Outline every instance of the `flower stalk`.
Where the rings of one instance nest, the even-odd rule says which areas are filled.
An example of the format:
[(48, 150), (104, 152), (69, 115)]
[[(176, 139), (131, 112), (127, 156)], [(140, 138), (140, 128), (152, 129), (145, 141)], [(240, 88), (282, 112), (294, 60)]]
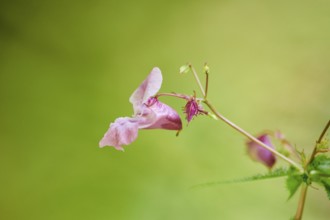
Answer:
[[(218, 112), (215, 108), (207, 99), (205, 91), (202, 86), (199, 78), (196, 71), (192, 65), (189, 65), (190, 68), (193, 74), (202, 94), (203, 94), (204, 100), (203, 98), (203, 103), (205, 103), (216, 117), (221, 120), (252, 141), (256, 143), (264, 148), (268, 150), (277, 156), (290, 164), (296, 168), (301, 172), (303, 173), (304, 171), (303, 167), (299, 164), (298, 164), (289, 158), (280, 153), (279, 152), (260, 141), (252, 135), (247, 132), (232, 122)], [(206, 92), (208, 89), (208, 82), (209, 76), (208, 71), (206, 71)]]
[[(194, 67), (190, 64), (189, 67), (191, 70), (200, 89), (201, 92), (204, 98), (206, 97), (206, 94), (200, 80)], [(208, 84), (209, 83), (205, 84), (208, 85)]]
[(296, 168), (301, 172), (305, 172), (304, 171), (303, 167), (292, 160), (288, 158), (274, 149), (268, 146), (262, 142), (260, 141), (252, 135), (247, 132), (229, 120), (218, 112), (214, 107), (208, 100), (204, 100), (203, 102), (207, 105), (212, 112), (214, 114), (221, 120), (237, 131), (242, 134), (249, 139), (254, 142), (263, 147), (282, 159), (290, 164)]
[(206, 99), (208, 94), (209, 77), (209, 69), (206, 63), (205, 62), (204, 69), (206, 76), (206, 77), (205, 81), (206, 79), (205, 86), (205, 92), (204, 99)]
[[(301, 220), (304, 208), (306, 198), (308, 187), (306, 184), (303, 184), (301, 188), (301, 192), (295, 217), (294, 219), (297, 220)], [(309, 160), (306, 164), (304, 168), (306, 169), (308, 166), (308, 165), (312, 163), (315, 157), (318, 152), (317, 148), (318, 144), (320, 144), (324, 137), (326, 133), (330, 126), (330, 120), (329, 120), (322, 132), (314, 147), (313, 151)]]
[(302, 218), (305, 202), (307, 193), (308, 185), (304, 183), (303, 184), (301, 187), (301, 191), (298, 205), (297, 210), (295, 215), (294, 220), (301, 220)]
[(155, 98), (157, 98), (161, 96), (169, 96), (178, 98), (186, 100), (189, 100), (189, 97), (185, 95), (176, 93), (157, 93), (155, 96)]
[(309, 160), (306, 165), (306, 167), (312, 162), (318, 152), (317, 146), (321, 143), (326, 133), (330, 126), (330, 120), (329, 120), (325, 127), (320, 135), (320, 136), (315, 145), (313, 151)]
[[(209, 68), (206, 63), (204, 66), (205, 80), (205, 87), (203, 87), (195, 69), (190, 63), (180, 67), (180, 73), (192, 72), (202, 95), (201, 98), (197, 97), (195, 90), (193, 95), (189, 95), (176, 93), (158, 93), (161, 87), (162, 81), (162, 75), (160, 69), (155, 66), (147, 77), (133, 93), (128, 100), (133, 106), (134, 113), (132, 117), (120, 117), (110, 124), (109, 128), (99, 143), (99, 147), (111, 146), (118, 150), (124, 151), (123, 147), (134, 142), (138, 135), (138, 130), (143, 129), (153, 129), (176, 130), (178, 135), (182, 128), (182, 122), (178, 113), (169, 106), (159, 101), (158, 98), (162, 96), (169, 96), (185, 100), (186, 104), (183, 108), (188, 124), (195, 117), (199, 115), (209, 115), (215, 119), (219, 119), (250, 140), (246, 143), (249, 155), (252, 159), (262, 163), (270, 169), (272, 168), (276, 161), (275, 155), (291, 165), (289, 172), (294, 166), (294, 174), (287, 173), (288, 179), (293, 178), (294, 182), (298, 176), (299, 185), (295, 184), (295, 187), (288, 187), (291, 193), (290, 197), (295, 193), (297, 188), (301, 185), (301, 192), (294, 220), (301, 220), (303, 214), (308, 188), (311, 184), (313, 180), (313, 176), (319, 178), (319, 182), (323, 184), (329, 196), (330, 194), (328, 182), (323, 182), (323, 177), (327, 179), (330, 175), (329, 170), (330, 157), (318, 157), (317, 154), (330, 151), (329, 147), (323, 145), (323, 139), (327, 131), (330, 127), (330, 119), (317, 140), (310, 158), (307, 160), (302, 152), (299, 156), (300, 164), (284, 155), (286, 152), (282, 153), (274, 147), (269, 138), (269, 132), (255, 137), (222, 115), (211, 103), (207, 98), (209, 83)], [(273, 133), (273, 137), (281, 141), (282, 145), (290, 150), (289, 155), (295, 153), (296, 157), (299, 152), (294, 149), (280, 132)], [(325, 158), (324, 162), (315, 169), (311, 170), (310, 168)], [(204, 110), (202, 102), (208, 107), (209, 111)]]

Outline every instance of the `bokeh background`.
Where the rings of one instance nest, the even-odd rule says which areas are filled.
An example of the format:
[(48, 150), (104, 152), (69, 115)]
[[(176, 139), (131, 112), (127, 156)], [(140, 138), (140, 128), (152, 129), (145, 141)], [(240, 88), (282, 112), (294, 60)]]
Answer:
[[(175, 137), (175, 132), (158, 130), (139, 131), (139, 138), (122, 153), (112, 148), (98, 148), (98, 144), (111, 121), (120, 116), (130, 116), (133, 109), (127, 99), (155, 65), (162, 69), (164, 80), (161, 91), (188, 93), (198, 89), (191, 75), (178, 75), (178, 68), (187, 62), (193, 63), (198, 71), (207, 60), (211, 68), (209, 98), (222, 114), (255, 135), (265, 129), (281, 129), (292, 143), (309, 153), (330, 115), (330, 2), (326, 0), (299, 0), (285, 1), (279, 0), (165, 1), (105, 1), (100, 0), (88, 1), (65, 0), (53, 1), (36, 0), (28, 1), (13, 1), (5, 0), (0, 2), (0, 120), (0, 218), (5, 220), (24, 219), (42, 220), (89, 219), (159, 220), (175, 219), (204, 220), (223, 219), (287, 219), (295, 213), (298, 195), (287, 201), (288, 193), (284, 186), (284, 179), (268, 180), (250, 183), (225, 185), (197, 190), (189, 189), (193, 185), (210, 181), (226, 180), (268, 171), (265, 167), (248, 159), (244, 147), (245, 139), (223, 123), (201, 116), (184, 128), (179, 137)], [(309, 191), (304, 215), (305, 219), (329, 219), (330, 203), (321, 187)], [(164, 97), (163, 101), (173, 106), (181, 113), (182, 101)]]

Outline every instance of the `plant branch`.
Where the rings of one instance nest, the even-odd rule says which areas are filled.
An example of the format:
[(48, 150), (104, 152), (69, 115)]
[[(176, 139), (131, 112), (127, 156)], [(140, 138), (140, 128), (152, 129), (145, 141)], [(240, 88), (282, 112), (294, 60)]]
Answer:
[[(294, 219), (297, 220), (301, 220), (304, 208), (304, 206), (306, 198), (308, 186), (305, 184), (303, 184), (301, 190), (300, 198), (299, 201), (295, 217)], [(313, 151), (309, 160), (305, 165), (305, 170), (309, 164), (312, 163), (315, 157), (318, 152), (317, 148), (318, 146), (318, 144), (320, 144), (324, 137), (324, 136), (329, 128), (330, 126), (330, 119), (321, 133), (319, 138), (318, 139), (313, 150)]]
[(315, 157), (315, 156), (318, 152), (317, 148), (318, 144), (320, 144), (322, 142), (323, 138), (330, 126), (330, 120), (329, 120), (325, 127), (320, 135), (320, 136), (316, 143), (310, 158), (306, 165), (306, 167), (312, 162)]
[(204, 96), (205, 100), (207, 98), (208, 90), (209, 79), (209, 75), (208, 71), (205, 72), (206, 76), (205, 91), (205, 98)]
[(206, 95), (206, 94), (201, 83), (196, 71), (192, 65), (189, 65), (190, 68), (193, 73), (193, 74), (198, 85), (203, 96), (204, 98)]
[(185, 95), (181, 94), (173, 93), (159, 93), (155, 95), (155, 98), (157, 98), (161, 96), (169, 96), (183, 99), (188, 100), (189, 100), (189, 97)]
[(290, 164), (296, 168), (301, 172), (304, 172), (303, 168), (298, 164), (285, 156), (274, 149), (265, 144), (235, 124), (226, 118), (217, 111), (211, 104), (208, 100), (204, 100), (204, 102), (217, 117), (233, 128), (237, 131), (256, 143), (266, 149), (273, 153)]
[(303, 183), (303, 185), (301, 187), (301, 191), (298, 205), (297, 210), (295, 215), (294, 220), (301, 220), (302, 218), (304, 208), (307, 192), (308, 187), (307, 184)]

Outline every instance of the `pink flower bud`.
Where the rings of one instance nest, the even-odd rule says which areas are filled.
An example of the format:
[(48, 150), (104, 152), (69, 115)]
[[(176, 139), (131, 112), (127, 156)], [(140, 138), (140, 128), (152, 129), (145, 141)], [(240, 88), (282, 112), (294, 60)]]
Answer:
[(188, 123), (192, 120), (194, 116), (196, 116), (200, 114), (207, 114), (203, 109), (203, 107), (197, 102), (195, 97), (191, 97), (188, 101), (184, 108), (184, 112), (186, 115), (186, 119), (188, 122)]
[[(267, 166), (268, 168), (272, 168), (276, 161), (276, 157), (273, 154), (273, 153), (266, 149), (261, 146), (255, 142), (254, 141), (251, 141), (247, 142), (247, 151), (249, 156), (254, 160), (258, 162), (260, 162)], [(269, 137), (267, 134), (263, 134), (256, 138), (268, 146), (274, 149), (273, 145), (272, 145)]]

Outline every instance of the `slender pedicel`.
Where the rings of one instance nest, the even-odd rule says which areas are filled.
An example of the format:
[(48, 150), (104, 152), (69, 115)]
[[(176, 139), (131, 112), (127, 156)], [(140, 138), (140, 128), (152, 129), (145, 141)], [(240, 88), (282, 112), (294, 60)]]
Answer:
[(183, 99), (188, 100), (190, 99), (190, 97), (186, 95), (175, 93), (159, 93), (155, 95), (155, 98), (157, 98), (161, 96), (169, 96)]
[(204, 102), (217, 117), (233, 128), (251, 140), (268, 150), (287, 162), (291, 164), (293, 166), (297, 168), (300, 172), (304, 172), (304, 169), (298, 164), (293, 161), (282, 154), (263, 143), (247, 132), (229, 120), (222, 115), (218, 112), (216, 110), (210, 103), (208, 100), (204, 100)]
[(203, 101), (217, 117), (236, 130), (251, 140), (268, 150), (287, 162), (298, 169), (299, 171), (303, 173), (304, 171), (303, 167), (285, 156), (274, 149), (273, 149), (260, 141), (252, 135), (247, 132), (226, 118), (217, 111), (206, 98), (206, 94), (202, 86), (199, 78), (193, 66), (190, 64), (189, 66), (193, 73), (196, 81), (203, 95), (204, 99)]
[(204, 98), (206, 95), (206, 94), (203, 88), (199, 78), (196, 71), (192, 65), (189, 65), (189, 66), (192, 71), (196, 81), (198, 85), (203, 96)]
[(205, 97), (204, 97), (206, 100), (208, 93), (208, 87), (209, 75), (208, 71), (205, 72), (206, 76), (205, 91)]
[(316, 143), (311, 156), (309, 160), (306, 165), (306, 167), (312, 162), (318, 152), (317, 149), (318, 144), (320, 144), (323, 139), (323, 138), (330, 126), (330, 120), (329, 120), (325, 127), (320, 135), (320, 136)]

